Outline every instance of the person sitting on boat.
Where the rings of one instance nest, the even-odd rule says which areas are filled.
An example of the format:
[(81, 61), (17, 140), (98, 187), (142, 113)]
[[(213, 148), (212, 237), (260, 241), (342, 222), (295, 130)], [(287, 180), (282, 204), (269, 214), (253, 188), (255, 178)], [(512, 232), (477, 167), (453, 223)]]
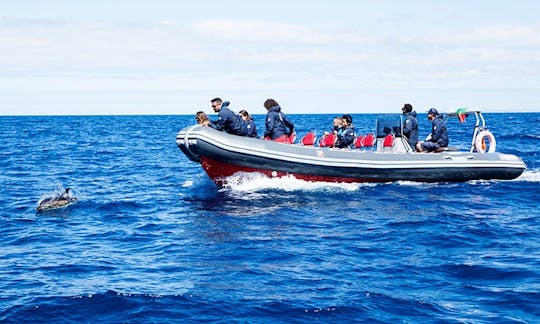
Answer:
[(209, 120), (205, 112), (203, 111), (198, 111), (195, 118), (197, 122), (197, 124), (204, 126), (209, 126), (210, 121)]
[[(343, 119), (340, 117), (335, 117), (333, 121), (333, 125), (332, 132), (333, 133), (336, 135), (337, 135), (342, 131), (343, 127)], [(326, 131), (325, 134), (327, 133)]]
[(246, 110), (240, 110), (239, 113), (246, 126), (247, 130), (247, 132), (246, 136), (249, 137), (259, 138), (255, 123), (254, 123), (253, 119)]
[(430, 108), (427, 116), (430, 121), (432, 121), (432, 132), (426, 141), (422, 141), (417, 143), (417, 150), (420, 152), (433, 152), (448, 146), (449, 142), (447, 131), (442, 118), (438, 112), (435, 108)]
[(215, 98), (211, 100), (211, 105), (214, 111), (214, 112), (218, 113), (218, 119), (215, 121), (210, 121), (209, 126), (215, 129), (220, 131), (224, 131), (231, 134), (242, 136), (246, 136), (247, 132), (247, 129), (242, 121), (241, 117), (236, 114), (227, 107), (231, 104), (227, 101), (223, 102), (221, 98)]
[(412, 105), (407, 103), (403, 106), (402, 111), (406, 118), (403, 124), (403, 135), (407, 137), (408, 142), (410, 146), (413, 150), (416, 150), (416, 145), (418, 141), (418, 123), (416, 118), (417, 114), (413, 109)]
[(345, 148), (350, 147), (353, 143), (356, 136), (352, 122), (352, 118), (348, 113), (339, 118), (341, 122), (339, 129), (336, 133), (337, 137), (337, 141), (335, 147), (340, 148)]
[(293, 136), (294, 132), (294, 125), (286, 116), (281, 110), (279, 104), (273, 99), (268, 99), (264, 102), (264, 106), (267, 111), (264, 138), (279, 142), (290, 142), (289, 138)]

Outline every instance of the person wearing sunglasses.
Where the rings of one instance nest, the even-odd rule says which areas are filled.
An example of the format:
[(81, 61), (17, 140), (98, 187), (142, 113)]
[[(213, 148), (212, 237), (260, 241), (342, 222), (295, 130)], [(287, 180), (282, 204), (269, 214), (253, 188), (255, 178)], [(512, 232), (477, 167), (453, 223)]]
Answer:
[(218, 119), (209, 123), (209, 126), (215, 129), (220, 131), (224, 131), (231, 134), (242, 136), (247, 136), (247, 129), (240, 116), (236, 114), (228, 108), (230, 101), (222, 101), (222, 99), (218, 97), (211, 100), (211, 107), (213, 108), (214, 112), (218, 113)]

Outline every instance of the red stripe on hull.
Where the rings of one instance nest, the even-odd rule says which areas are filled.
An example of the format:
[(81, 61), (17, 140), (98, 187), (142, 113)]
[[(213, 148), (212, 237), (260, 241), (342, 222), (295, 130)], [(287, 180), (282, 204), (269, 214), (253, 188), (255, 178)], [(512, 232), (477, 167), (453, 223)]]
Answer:
[(245, 167), (222, 162), (201, 156), (200, 161), (203, 168), (212, 180), (218, 185), (224, 185), (226, 182), (226, 178), (231, 176), (238, 172), (257, 173), (263, 174), (271, 178), (274, 177), (283, 177), (289, 175), (291, 175), (298, 179), (307, 181), (318, 182), (350, 183), (361, 182), (379, 182), (373, 179), (342, 177), (338, 177), (319, 175), (307, 174), (291, 173), (280, 171), (264, 169)]

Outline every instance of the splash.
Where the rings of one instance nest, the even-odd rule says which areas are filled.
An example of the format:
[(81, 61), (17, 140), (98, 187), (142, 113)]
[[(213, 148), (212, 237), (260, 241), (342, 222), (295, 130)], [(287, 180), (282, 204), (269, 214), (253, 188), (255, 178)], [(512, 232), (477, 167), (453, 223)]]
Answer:
[(241, 192), (255, 192), (263, 190), (281, 190), (289, 192), (296, 191), (329, 191), (336, 192), (341, 191), (348, 192), (352, 192), (364, 187), (372, 187), (378, 185), (371, 183), (344, 183), (322, 182), (316, 182), (301, 180), (289, 175), (282, 177), (269, 177), (260, 173), (254, 173), (238, 172), (231, 176), (226, 178), (226, 184), (223, 189)]
[(540, 182), (540, 170), (536, 169), (534, 170), (526, 170), (522, 175), (512, 181), (536, 182)]
[(194, 185), (194, 181), (192, 180), (186, 180), (182, 185), (182, 187), (192, 187)]
[(43, 211), (51, 209), (64, 208), (78, 201), (78, 198), (74, 196), (72, 188), (64, 189), (63, 185), (58, 184), (55, 192), (47, 196), (42, 195), (36, 207), (37, 211)]
[[(61, 183), (57, 183), (54, 190), (50, 192), (41, 194), (39, 199), (38, 204), (42, 202), (45, 199), (52, 197), (57, 197), (61, 195), (61, 194), (65, 192), (65, 188)], [(76, 192), (75, 191), (72, 187), (71, 190), (70, 196), (76, 195), (75, 194)]]
[[(409, 181), (401, 180), (403, 181), (399, 181), (391, 182), (399, 186), (415, 187), (422, 188), (429, 188), (436, 187), (440, 186), (442, 182), (434, 182), (436, 183), (428, 182)], [(449, 184), (444, 182), (445, 186)]]

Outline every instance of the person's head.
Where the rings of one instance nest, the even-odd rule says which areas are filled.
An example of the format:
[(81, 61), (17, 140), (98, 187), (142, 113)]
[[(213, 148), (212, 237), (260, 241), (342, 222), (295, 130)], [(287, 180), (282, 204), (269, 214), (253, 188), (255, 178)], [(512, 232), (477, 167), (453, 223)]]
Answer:
[(439, 114), (437, 110), (434, 108), (430, 108), (428, 112), (427, 118), (430, 120), (434, 120)]
[(214, 111), (215, 112), (219, 112), (221, 110), (222, 100), (221, 98), (217, 97), (211, 100), (211, 105)]
[(333, 121), (333, 125), (335, 129), (342, 127), (344, 123), (344, 119), (341, 117), (335, 117)]
[(404, 105), (402, 109), (403, 114), (410, 113), (413, 109), (413, 108), (411, 104), (408, 103)]
[(239, 112), (239, 113), (243, 120), (246, 121), (251, 120), (251, 118), (249, 114), (246, 110), (242, 110), (240, 111)]
[(208, 124), (208, 118), (205, 112), (201, 111), (200, 111), (196, 113), (196, 117), (195, 118), (198, 124), (200, 125), (204, 125)]
[(349, 114), (345, 114), (341, 117), (345, 125), (346, 124), (348, 126), (352, 124), (352, 118)]
[(267, 99), (264, 103), (264, 107), (268, 110), (269, 110), (273, 107), (278, 106), (280, 105), (273, 99)]

